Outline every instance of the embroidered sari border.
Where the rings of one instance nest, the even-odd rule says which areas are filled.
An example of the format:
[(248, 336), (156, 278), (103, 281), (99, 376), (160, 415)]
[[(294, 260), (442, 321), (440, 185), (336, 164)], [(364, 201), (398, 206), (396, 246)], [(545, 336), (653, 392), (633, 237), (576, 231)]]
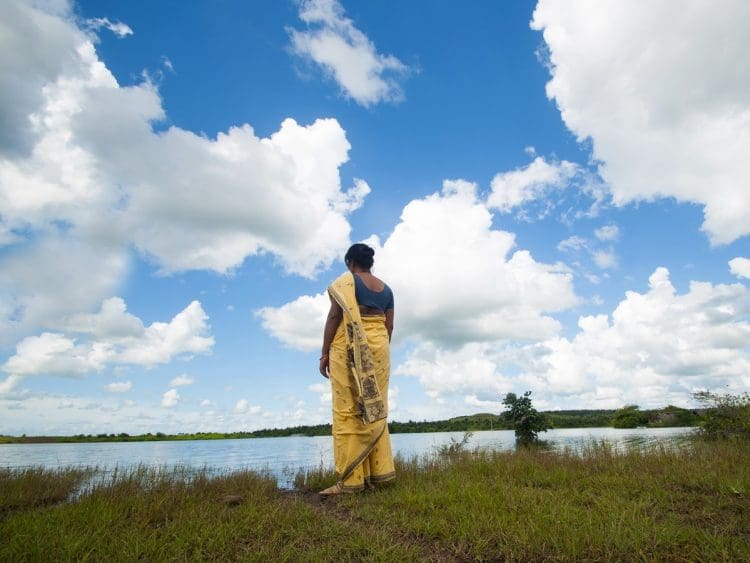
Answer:
[(343, 487), (343, 483), (354, 471), (369, 455), (372, 451), (385, 430), (386, 426), (384, 419), (382, 422), (382, 427), (380, 431), (361, 453), (353, 460), (350, 463), (342, 472), (339, 478), (339, 482)]

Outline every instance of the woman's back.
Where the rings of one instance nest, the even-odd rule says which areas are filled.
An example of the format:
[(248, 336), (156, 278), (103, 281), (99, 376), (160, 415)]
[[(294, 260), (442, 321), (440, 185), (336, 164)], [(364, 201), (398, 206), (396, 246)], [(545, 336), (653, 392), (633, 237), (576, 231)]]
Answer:
[(358, 272), (354, 273), (355, 285), (355, 295), (362, 314), (382, 314), (394, 308), (394, 303), (393, 294), (389, 286), (381, 280), (368, 272)]

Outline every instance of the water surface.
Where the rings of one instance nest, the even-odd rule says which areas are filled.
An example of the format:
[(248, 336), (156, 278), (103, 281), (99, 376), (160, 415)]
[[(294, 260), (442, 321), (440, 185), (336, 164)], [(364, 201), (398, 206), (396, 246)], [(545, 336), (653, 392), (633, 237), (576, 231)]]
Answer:
[[(332, 441), (330, 436), (309, 437), (294, 436), (271, 438), (137, 442), (72, 443), (66, 444), (0, 444), (0, 467), (18, 468), (32, 466), (52, 468), (75, 466), (95, 466), (103, 470), (130, 468), (135, 465), (207, 467), (227, 470), (248, 469), (268, 471), (278, 479), (281, 486), (288, 485), (291, 473), (304, 468), (329, 467), (333, 466)], [(587, 428), (551, 430), (540, 435), (551, 449), (580, 448), (592, 441), (606, 440), (619, 448), (635, 444), (648, 444), (661, 441), (673, 442), (683, 438), (694, 429), (688, 428), (644, 428), (634, 429)], [(435, 454), (442, 445), (461, 440), (463, 432), (395, 434), (391, 436), (394, 453), (406, 458)], [(467, 444), (467, 448), (487, 448), (495, 450), (510, 450), (516, 446), (513, 431), (475, 431)]]

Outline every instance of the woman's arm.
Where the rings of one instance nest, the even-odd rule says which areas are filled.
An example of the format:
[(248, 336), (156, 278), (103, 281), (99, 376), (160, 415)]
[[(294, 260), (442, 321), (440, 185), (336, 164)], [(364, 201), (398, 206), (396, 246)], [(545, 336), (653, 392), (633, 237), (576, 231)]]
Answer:
[(331, 298), (331, 306), (326, 321), (324, 330), (323, 343), (320, 361), (319, 370), (324, 377), (328, 378), (329, 354), (329, 350), (334, 338), (337, 329), (343, 317), (343, 312), (340, 306)]
[(389, 339), (389, 343), (390, 342), (393, 329), (394, 317), (394, 309), (392, 308), (385, 311), (385, 323)]

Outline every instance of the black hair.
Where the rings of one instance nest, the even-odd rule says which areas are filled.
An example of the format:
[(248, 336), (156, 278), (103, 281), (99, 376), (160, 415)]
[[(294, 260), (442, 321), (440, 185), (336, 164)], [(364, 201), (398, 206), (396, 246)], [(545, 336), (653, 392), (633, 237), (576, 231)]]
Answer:
[(344, 259), (347, 264), (351, 262), (366, 270), (370, 270), (374, 262), (374, 249), (367, 245), (362, 243), (356, 243), (351, 246), (346, 253)]

